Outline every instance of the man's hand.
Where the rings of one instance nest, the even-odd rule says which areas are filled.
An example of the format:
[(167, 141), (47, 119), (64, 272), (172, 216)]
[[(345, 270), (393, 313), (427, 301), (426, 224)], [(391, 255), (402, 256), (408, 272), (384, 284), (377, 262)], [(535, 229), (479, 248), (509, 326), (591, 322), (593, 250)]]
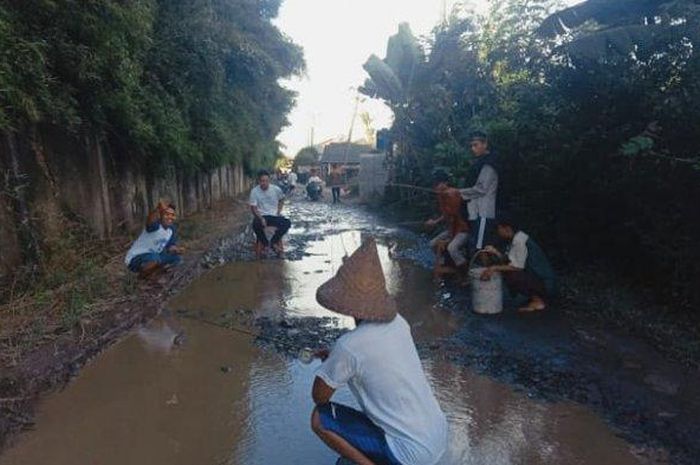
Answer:
[(170, 252), (170, 253), (180, 255), (184, 254), (186, 248), (174, 245), (167, 250)]
[(430, 227), (432, 227), (436, 225), (437, 224), (435, 220), (434, 219), (430, 219), (424, 222), (425, 226)]
[(164, 211), (168, 208), (168, 202), (162, 199), (160, 199), (156, 207), (157, 210), (162, 213)]
[(500, 251), (493, 246), (492, 245), (488, 245), (482, 249), (486, 252), (500, 257), (502, 255)]
[(261, 223), (263, 229), (267, 227), (267, 224), (265, 218), (262, 216), (260, 216), (259, 219)]
[(316, 350), (314, 353), (314, 357), (318, 358), (322, 361), (326, 360), (330, 354), (330, 350), (327, 348), (323, 348)]
[(484, 281), (489, 281), (494, 274), (496, 272), (491, 268), (490, 267), (485, 270), (482, 273), (480, 277), (481, 280)]

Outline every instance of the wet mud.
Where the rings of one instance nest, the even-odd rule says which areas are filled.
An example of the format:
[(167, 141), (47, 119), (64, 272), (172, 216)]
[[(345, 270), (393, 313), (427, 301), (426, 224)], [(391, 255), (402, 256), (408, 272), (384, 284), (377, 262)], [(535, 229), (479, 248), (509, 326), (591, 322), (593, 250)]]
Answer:
[[(222, 241), (208, 254), (209, 271), (169, 302), (163, 316), (141, 327), (95, 360), (64, 391), (45, 397), (40, 404), (35, 429), (20, 436), (13, 447), (0, 457), (0, 465), (97, 463), (202, 464), (333, 464), (336, 458), (309, 430), (310, 390), (318, 360), (306, 365), (297, 358), (301, 349), (329, 346), (339, 335), (353, 327), (353, 321), (324, 310), (314, 299), (316, 287), (334, 274), (344, 257), (360, 245), (363, 235), (377, 236), (388, 287), (411, 325), (427, 373), (450, 424), (450, 449), (439, 464), (640, 464), (695, 463), (697, 390), (692, 390), (693, 375), (678, 370), (633, 341), (570, 326), (556, 311), (524, 317), (511, 312), (485, 318), (469, 312), (469, 290), (453, 283), (433, 284), (425, 237), (392, 226), (358, 208), (297, 201), (290, 210), (295, 225), (289, 236), (287, 260), (253, 261), (250, 248)], [(337, 400), (354, 405), (348, 390), (341, 389)]]

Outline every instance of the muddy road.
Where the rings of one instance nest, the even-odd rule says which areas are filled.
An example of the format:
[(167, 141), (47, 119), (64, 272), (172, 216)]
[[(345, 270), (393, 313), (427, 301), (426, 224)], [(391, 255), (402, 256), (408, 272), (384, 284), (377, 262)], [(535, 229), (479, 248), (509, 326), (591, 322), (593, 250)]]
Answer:
[[(377, 237), (390, 292), (397, 297), (401, 311), (411, 325), (432, 384), (450, 423), (450, 449), (440, 464), (636, 464), (697, 463), (700, 415), (697, 376), (669, 363), (635, 339), (569, 325), (556, 308), (546, 314), (521, 316), (510, 311), (486, 318), (469, 312), (468, 290), (449, 283), (433, 283), (425, 237), (387, 224), (371, 213), (349, 206), (332, 206), (297, 200), (288, 209), (294, 224), (288, 239), (288, 259), (252, 261), (251, 250), (224, 239), (203, 260), (214, 268), (169, 302), (162, 316), (133, 332), (92, 361), (63, 391), (47, 395), (40, 401), (34, 429), (21, 434), (0, 458), (0, 465), (146, 464), (151, 465), (230, 465), (334, 464), (335, 458), (309, 430), (310, 388), (318, 361), (305, 365), (297, 359), (300, 348), (326, 346), (353, 323), (321, 308), (315, 301), (315, 289), (336, 271), (344, 256), (357, 248), (366, 233)], [(347, 390), (340, 390), (338, 400), (354, 404)]]

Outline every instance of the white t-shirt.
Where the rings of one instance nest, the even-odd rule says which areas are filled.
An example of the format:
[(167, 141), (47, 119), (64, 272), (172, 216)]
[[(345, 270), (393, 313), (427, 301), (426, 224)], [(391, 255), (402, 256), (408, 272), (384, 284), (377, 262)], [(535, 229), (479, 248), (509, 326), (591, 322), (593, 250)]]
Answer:
[(323, 184), (323, 182), (321, 178), (317, 176), (312, 176), (308, 179), (307, 183), (314, 183)]
[(279, 216), (278, 209), (279, 202), (285, 198), (283, 191), (277, 186), (271, 184), (265, 191), (259, 186), (254, 187), (251, 191), (249, 202), (250, 205), (257, 207), (261, 215), (266, 216)]
[(411, 335), (409, 325), (399, 314), (391, 323), (362, 322), (357, 328), (338, 339), (328, 358), (318, 370), (317, 375), (332, 388), (336, 389), (347, 384), (365, 414), (378, 426), (384, 430), (389, 448), (403, 465), (435, 465), (447, 448), (447, 421), (426, 378)]
[(140, 235), (127, 252), (125, 259), (125, 264), (128, 266), (133, 258), (139, 255), (149, 253), (161, 253), (172, 237), (174, 233), (173, 228), (164, 228), (162, 225), (158, 224), (158, 228), (150, 233), (147, 229), (144, 229)]
[(514, 236), (508, 248), (507, 253), (510, 263), (513, 266), (520, 269), (525, 269), (528, 256), (527, 242), (530, 236), (519, 230)]
[(297, 182), (298, 178), (296, 173), (294, 172), (290, 172), (288, 176), (288, 181), (290, 185), (291, 186), (295, 186)]

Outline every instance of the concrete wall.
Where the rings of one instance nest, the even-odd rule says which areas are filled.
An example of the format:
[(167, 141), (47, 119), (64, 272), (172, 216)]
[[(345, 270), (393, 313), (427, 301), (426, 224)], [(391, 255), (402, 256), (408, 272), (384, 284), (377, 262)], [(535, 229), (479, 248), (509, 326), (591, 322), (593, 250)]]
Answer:
[(145, 216), (160, 198), (166, 198), (176, 203), (180, 214), (185, 214), (208, 208), (213, 202), (240, 194), (251, 186), (240, 165), (223, 166), (211, 172), (189, 174), (166, 171), (150, 177), (142, 167), (144, 157), (136, 153), (129, 153), (104, 139), (90, 135), (74, 136), (54, 132), (50, 129), (35, 129), (20, 136), (13, 133), (0, 133), (0, 282), (5, 281), (17, 266), (38, 260), (53, 239), (61, 236), (68, 224), (85, 224), (96, 237), (103, 238), (134, 232), (142, 227)]
[(375, 197), (384, 195), (387, 182), (388, 182), (388, 172), (386, 168), (386, 154), (382, 153), (369, 153), (360, 155), (360, 169), (358, 178), (360, 193), (360, 197), (362, 201), (368, 201)]

